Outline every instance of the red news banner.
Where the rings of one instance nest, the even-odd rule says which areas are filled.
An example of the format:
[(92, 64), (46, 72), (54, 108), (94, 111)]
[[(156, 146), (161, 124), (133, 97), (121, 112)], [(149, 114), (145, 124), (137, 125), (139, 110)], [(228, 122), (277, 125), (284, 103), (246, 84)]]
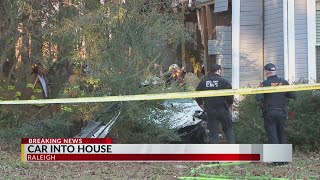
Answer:
[(21, 160), (24, 162), (55, 162), (59, 161), (65, 162), (84, 161), (88, 162), (107, 161), (187, 161), (234, 162), (242, 161), (265, 162), (292, 162), (292, 148), (291, 144), (279, 145), (263, 144), (112, 144), (112, 139), (108, 138), (23, 138), (21, 144)]

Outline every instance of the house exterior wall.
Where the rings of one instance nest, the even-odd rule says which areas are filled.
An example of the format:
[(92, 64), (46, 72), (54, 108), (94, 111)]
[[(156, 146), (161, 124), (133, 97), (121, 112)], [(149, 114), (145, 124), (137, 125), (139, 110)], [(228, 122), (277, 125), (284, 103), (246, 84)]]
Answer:
[(232, 38), (232, 34), (231, 26), (216, 26), (216, 40), (209, 40), (208, 43), (208, 54), (211, 55), (216, 55), (217, 62), (219, 65), (220, 63), (223, 68), (223, 77), (229, 81), (230, 83), (232, 80)]
[(216, 27), (217, 31), (217, 40), (224, 43), (223, 44), (222, 46), (224, 50), (223, 52), (217, 55), (217, 62), (219, 65), (220, 63), (223, 68), (223, 70), (222, 74), (226, 80), (227, 79), (230, 83), (232, 80), (232, 38), (232, 30), (231, 26), (218, 26)]
[[(316, 13), (316, 44), (320, 45), (320, 2), (317, 2)], [(316, 78), (318, 83), (320, 83), (320, 46), (317, 46), (316, 49), (316, 61), (317, 71), (316, 75), (317, 73), (317, 78)]]
[(307, 0), (295, 0), (294, 2), (295, 22), (295, 38), (296, 68), (296, 81), (307, 80), (308, 80), (308, 39), (307, 18)]
[(316, 50), (316, 54), (317, 60), (316, 58), (317, 62), (316, 61), (317, 68), (317, 82), (320, 83), (320, 47), (317, 47)]
[[(250, 85), (257, 85), (258, 79), (262, 80), (266, 78), (259, 72), (259, 68), (268, 63), (274, 63), (277, 67), (277, 74), (279, 77), (290, 81), (303, 82), (306, 80), (311, 80), (310, 83), (315, 79), (320, 83), (320, 0), (240, 0), (240, 31), (239, 35), (240, 39), (240, 61), (239, 65), (240, 73), (240, 86), (243, 87)], [(310, 1), (317, 1), (317, 5), (315, 8)], [(313, 8), (318, 9), (313, 16), (314, 10)], [(312, 44), (317, 44), (316, 47)]]
[(228, 9), (228, 0), (215, 0), (214, 12), (220, 12), (227, 11)]
[(316, 7), (316, 44), (320, 44), (320, 3), (319, 1), (315, 4), (317, 4)]
[(240, 87), (253, 86), (259, 85), (263, 78), (263, 72), (262, 70), (263, 64), (263, 10), (262, 6), (263, 6), (262, 0), (241, 0), (240, 9), (240, 15), (241, 13), (240, 20)]
[(284, 11), (283, 0), (264, 0), (264, 64), (270, 63), (274, 63), (276, 65), (277, 69), (277, 73), (280, 78), (284, 78), (284, 42)]

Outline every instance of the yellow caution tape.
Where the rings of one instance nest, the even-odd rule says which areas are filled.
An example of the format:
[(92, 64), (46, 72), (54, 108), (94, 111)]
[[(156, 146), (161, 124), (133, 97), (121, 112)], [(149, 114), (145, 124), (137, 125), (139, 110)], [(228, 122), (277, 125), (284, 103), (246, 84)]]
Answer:
[(21, 161), (24, 162), (25, 160), (24, 146), (24, 144), (21, 144)]
[(217, 90), (185, 92), (169, 93), (149, 94), (132, 95), (114, 96), (94, 97), (72, 98), (50, 99), (24, 100), (20, 100), (0, 101), (0, 105), (3, 104), (35, 104), (58, 103), (82, 103), (103, 102), (126, 101), (156, 100), (167, 99), (179, 99), (192, 98), (209, 97), (224, 96), (237, 95), (254, 94), (267, 93), (284, 92), (295, 91), (312, 90), (316, 90), (320, 89), (320, 83), (315, 84), (292, 85), (272, 87), (250, 88), (237, 89)]

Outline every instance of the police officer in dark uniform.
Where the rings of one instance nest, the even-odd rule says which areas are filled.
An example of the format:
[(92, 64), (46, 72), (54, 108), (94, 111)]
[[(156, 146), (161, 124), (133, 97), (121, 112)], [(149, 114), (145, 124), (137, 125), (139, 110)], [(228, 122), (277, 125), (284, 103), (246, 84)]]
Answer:
[[(210, 143), (215, 144), (219, 144), (219, 123), (221, 123), (224, 132), (230, 144), (235, 144), (235, 137), (234, 132), (232, 126), (232, 120), (230, 115), (229, 108), (233, 103), (234, 99), (234, 96), (227, 96), (223, 97), (217, 97), (197, 98), (196, 100), (199, 106), (207, 113), (208, 119), (207, 123), (210, 134)], [(213, 64), (210, 69), (209, 73), (198, 85), (196, 89), (198, 91), (209, 90), (232, 89), (231, 84), (226, 80), (220, 76), (222, 70), (221, 66), (217, 64)]]
[[(286, 119), (286, 109), (285, 109), (287, 101), (286, 97), (287, 98), (296, 99), (296, 94), (292, 92), (281, 92), (277, 93), (256, 94), (256, 99), (260, 104), (262, 110), (262, 114), (264, 119), (264, 125), (267, 135), (270, 144), (287, 144), (284, 128)], [(279, 78), (276, 74), (276, 68), (274, 64), (270, 63), (264, 66), (265, 73), (267, 77), (267, 80), (263, 81), (261, 85), (263, 87), (269, 86), (273, 86), (290, 85), (286, 80)]]

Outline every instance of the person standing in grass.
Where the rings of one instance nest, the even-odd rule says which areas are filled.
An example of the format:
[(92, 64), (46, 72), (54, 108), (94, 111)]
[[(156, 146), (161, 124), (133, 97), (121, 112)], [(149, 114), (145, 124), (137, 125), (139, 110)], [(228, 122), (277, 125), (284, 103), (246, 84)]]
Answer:
[[(198, 104), (207, 114), (208, 118), (207, 122), (208, 128), (210, 132), (210, 143), (215, 144), (219, 144), (219, 124), (222, 123), (222, 128), (228, 140), (228, 144), (235, 144), (235, 137), (232, 125), (232, 118), (230, 115), (229, 109), (232, 105), (234, 101), (234, 96), (226, 96), (224, 97), (215, 97), (197, 98), (196, 100)], [(196, 89), (197, 91), (210, 90), (232, 89), (231, 85), (228, 81), (221, 77), (222, 67), (217, 64), (213, 64), (210, 69), (210, 71), (206, 77), (199, 83)]]
[[(256, 94), (256, 99), (259, 103), (262, 110), (262, 114), (264, 119), (264, 125), (267, 135), (270, 144), (287, 144), (285, 133), (286, 111), (285, 106), (286, 108), (286, 99), (288, 98), (295, 99), (297, 95), (293, 92), (281, 92), (277, 93)], [(276, 66), (270, 62), (269, 64), (265, 65), (264, 69), (267, 79), (261, 83), (262, 88), (263, 87), (271, 86), (275, 86), (290, 85), (286, 80), (279, 78), (276, 74)]]

